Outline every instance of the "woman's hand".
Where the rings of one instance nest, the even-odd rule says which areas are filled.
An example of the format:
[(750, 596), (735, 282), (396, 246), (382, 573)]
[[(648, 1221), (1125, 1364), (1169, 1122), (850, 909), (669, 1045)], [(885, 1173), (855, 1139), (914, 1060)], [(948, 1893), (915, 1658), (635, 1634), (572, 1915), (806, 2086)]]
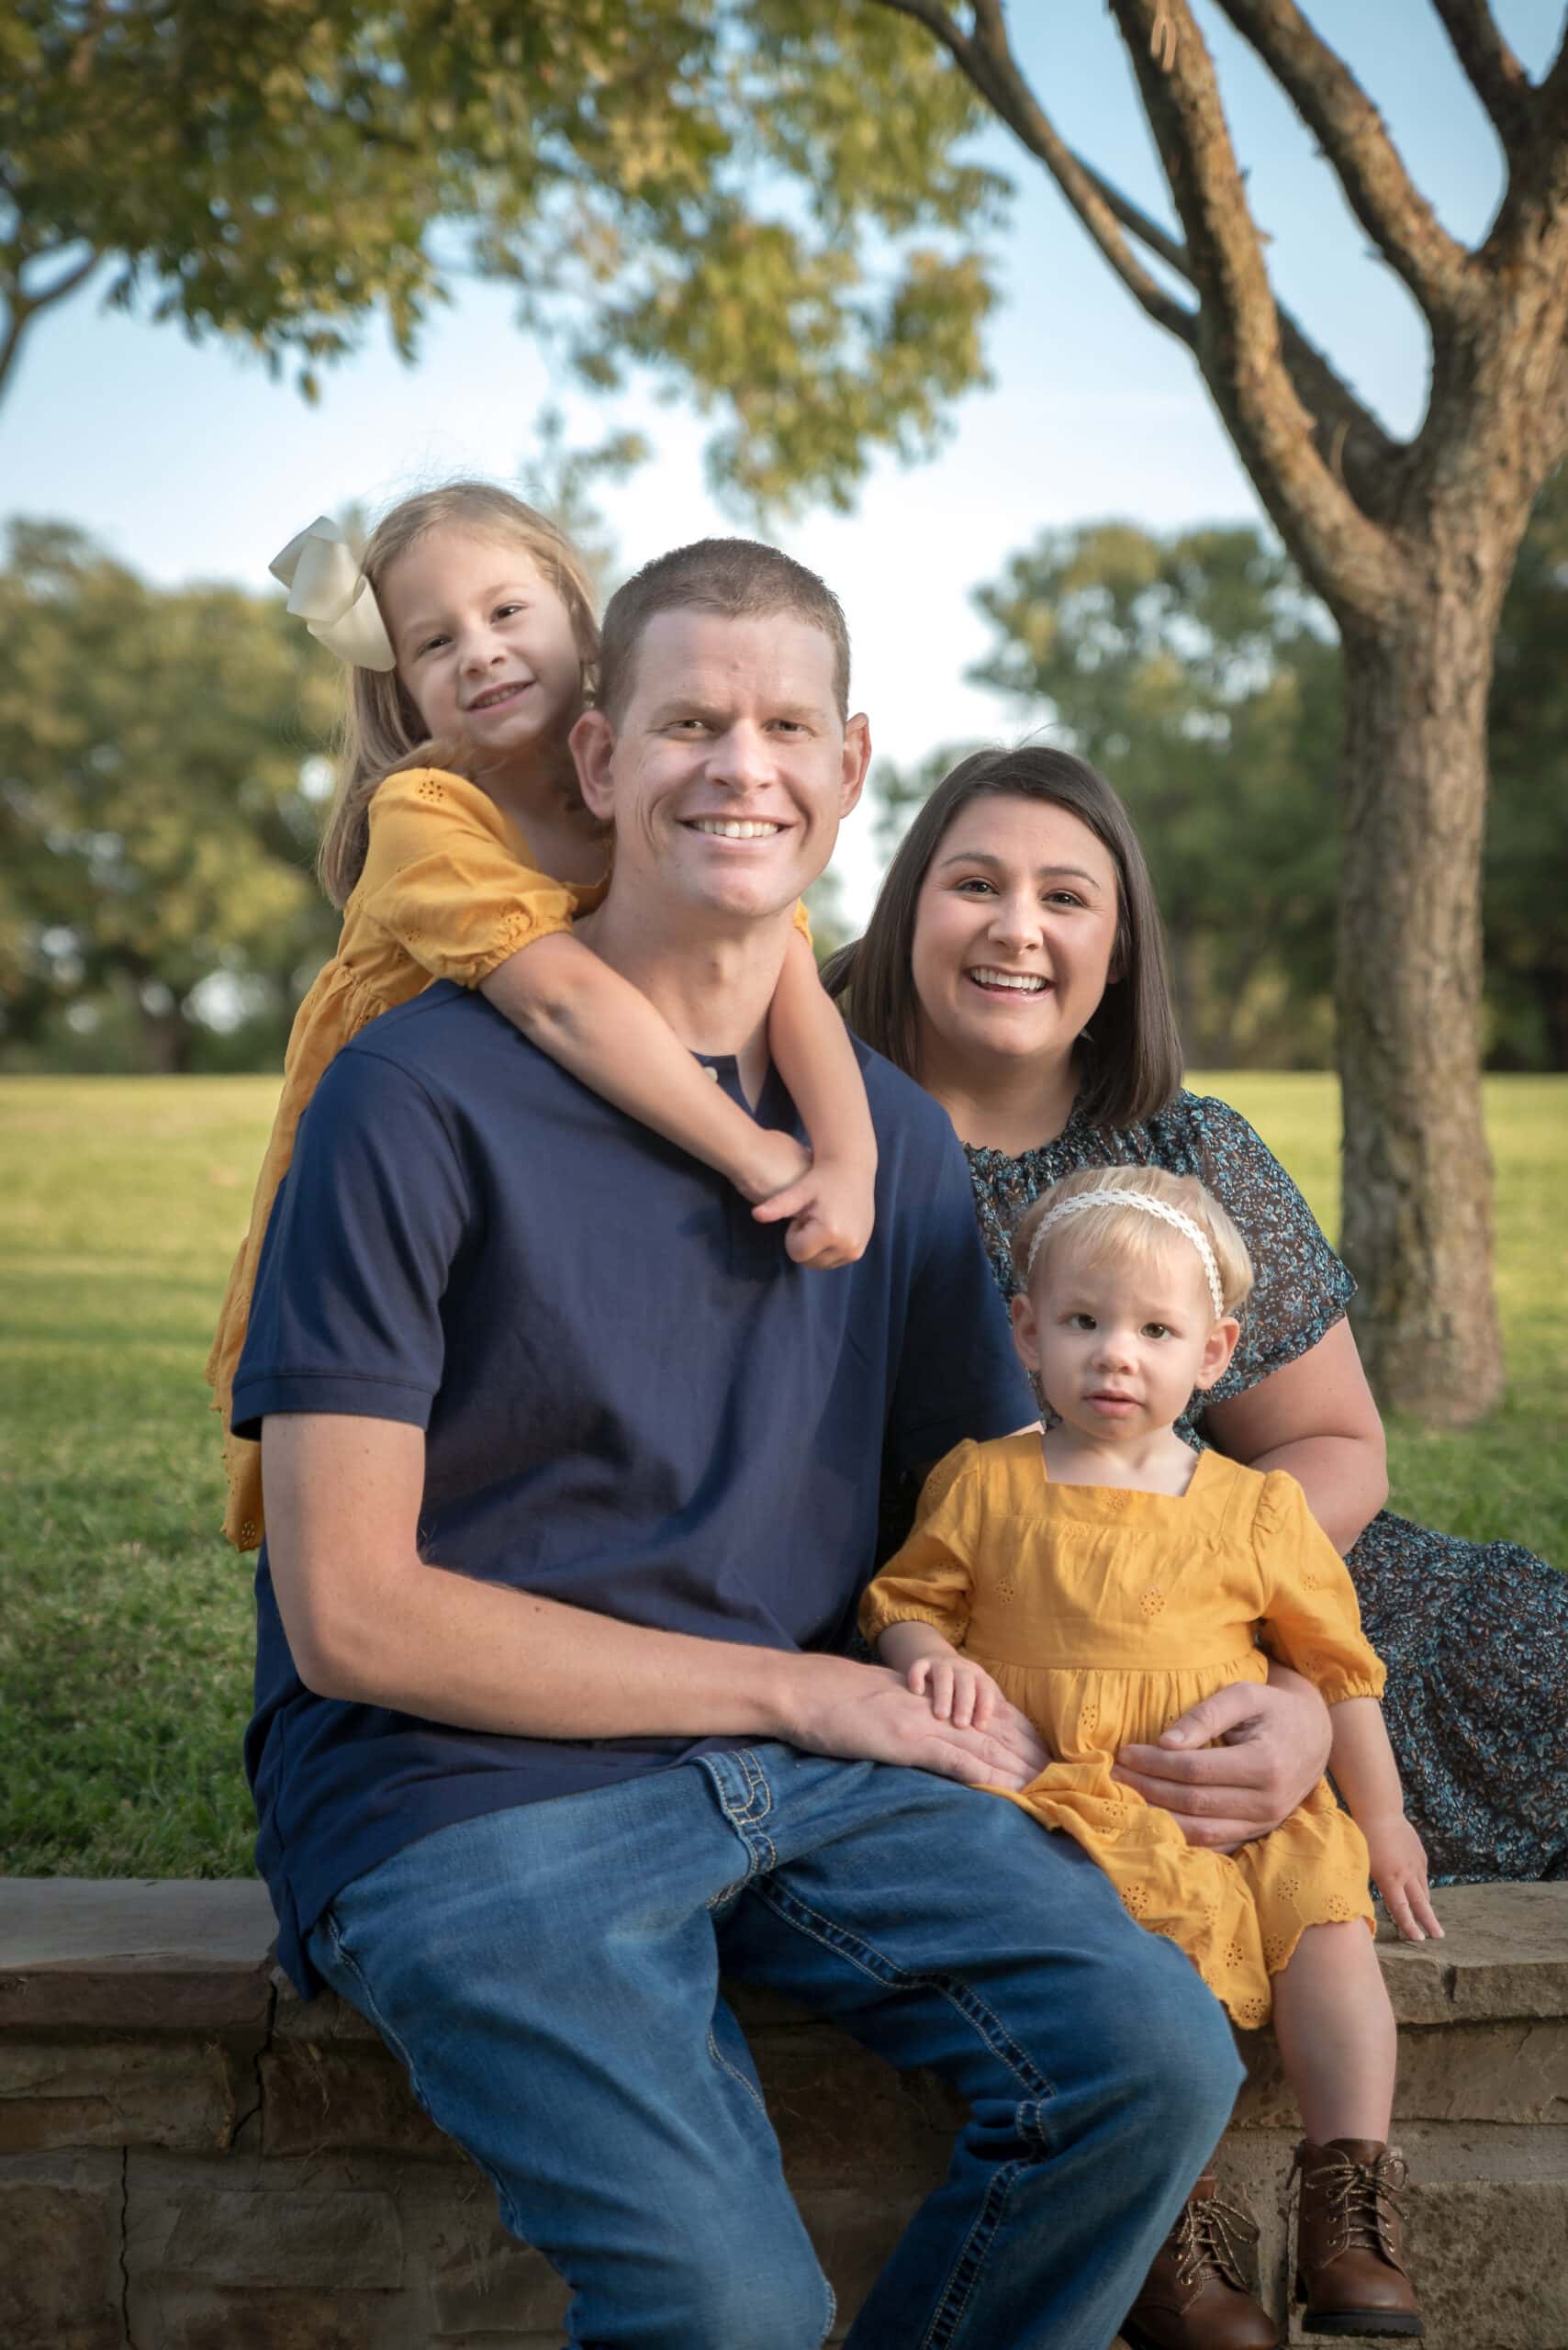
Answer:
[(1401, 1810), (1358, 1819), (1368, 1844), (1372, 1877), (1384, 1907), (1404, 1940), (1416, 1941), (1443, 1937), (1443, 1930), (1435, 1914), (1428, 1892), (1427, 1854), (1417, 1834)]
[(987, 1729), (1009, 1704), (1001, 1689), (983, 1669), (963, 1655), (922, 1656), (909, 1666), (905, 1677), (910, 1691), (925, 1696), (935, 1718), (959, 1728)]
[(1314, 1688), (1294, 1674), (1272, 1666), (1269, 1684), (1234, 1684), (1199, 1703), (1169, 1728), (1156, 1745), (1129, 1745), (1121, 1749), (1112, 1775), (1173, 1816), (1189, 1843), (1226, 1852), (1273, 1830), (1297, 1807), (1323, 1774), (1330, 1745), (1329, 1712)]

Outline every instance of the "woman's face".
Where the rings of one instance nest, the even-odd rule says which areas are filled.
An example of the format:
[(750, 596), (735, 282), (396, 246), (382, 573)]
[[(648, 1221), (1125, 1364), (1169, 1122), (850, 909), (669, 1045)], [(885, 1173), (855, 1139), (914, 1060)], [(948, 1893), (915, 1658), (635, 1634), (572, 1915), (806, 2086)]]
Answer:
[(955, 816), (931, 861), (916, 907), (911, 966), (919, 1006), (922, 1075), (929, 1084), (942, 1073), (973, 1072), (1019, 1060), (1039, 1062), (1042, 1076), (1066, 1066), (1075, 1040), (1098, 1006), (1109, 978), (1118, 915), (1116, 871), (1108, 850), (1081, 821), (1062, 809), (1036, 800), (986, 794), (969, 802)]

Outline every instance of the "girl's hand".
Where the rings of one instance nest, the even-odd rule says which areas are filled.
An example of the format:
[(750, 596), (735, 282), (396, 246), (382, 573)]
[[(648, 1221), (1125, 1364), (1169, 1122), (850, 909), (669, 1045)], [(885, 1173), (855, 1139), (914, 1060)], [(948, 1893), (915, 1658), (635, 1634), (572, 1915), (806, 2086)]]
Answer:
[(815, 1269), (834, 1269), (856, 1261), (864, 1252), (873, 1224), (873, 1184), (848, 1163), (819, 1158), (799, 1178), (753, 1209), (754, 1219), (764, 1224), (789, 1220), (785, 1242), (787, 1252), (795, 1262)]
[(736, 1187), (753, 1206), (803, 1188), (812, 1173), (812, 1164), (810, 1150), (793, 1136), (780, 1129), (758, 1127), (756, 1131), (748, 1161), (743, 1174), (736, 1177)]
[(1402, 1812), (1380, 1815), (1359, 1822), (1367, 1840), (1372, 1876), (1386, 1909), (1404, 1940), (1443, 1939), (1443, 1930), (1433, 1909), (1428, 1890), (1427, 1856), (1417, 1835)]
[(906, 1684), (913, 1694), (925, 1695), (935, 1717), (958, 1728), (984, 1729), (1009, 1707), (1000, 1688), (981, 1667), (960, 1655), (918, 1657), (907, 1669)]

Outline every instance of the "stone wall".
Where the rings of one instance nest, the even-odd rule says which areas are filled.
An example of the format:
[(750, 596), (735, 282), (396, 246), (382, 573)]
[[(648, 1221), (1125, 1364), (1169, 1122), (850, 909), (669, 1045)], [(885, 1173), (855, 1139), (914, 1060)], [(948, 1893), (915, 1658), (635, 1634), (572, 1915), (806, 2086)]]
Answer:
[[(270, 1966), (271, 1916), (260, 1887), (243, 1884), (98, 1884), (0, 1879), (0, 2350), (554, 2350), (564, 2296), (543, 2261), (500, 2232), (488, 2183), (421, 2115), (374, 2033), (335, 1999), (302, 2005)], [(1428, 2314), (1427, 2350), (1568, 2350), (1568, 1886), (1463, 1889), (1439, 1896), (1446, 1942), (1382, 1952), (1403, 2031), (1396, 2135), (1412, 2163), (1411, 2246)], [(823, 2024), (744, 1991), (735, 2001), (751, 2038), (791, 2180), (846, 2319), (901, 2225), (944, 2167), (955, 2115), (944, 2090), (926, 2076), (898, 2076)], [(1264, 2293), (1282, 2309), (1286, 2236), (1281, 2205), (1297, 2125), (1269, 2037), (1248, 2035), (1250, 2076), (1220, 2161), (1260, 2220)]]

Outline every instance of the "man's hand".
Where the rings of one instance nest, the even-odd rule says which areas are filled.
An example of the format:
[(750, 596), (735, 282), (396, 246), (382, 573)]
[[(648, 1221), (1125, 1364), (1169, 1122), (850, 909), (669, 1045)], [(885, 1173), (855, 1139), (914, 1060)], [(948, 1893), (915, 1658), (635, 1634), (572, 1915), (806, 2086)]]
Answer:
[(1322, 1775), (1328, 1758), (1330, 1733), (1327, 1709), (1312, 1686), (1292, 1675), (1279, 1684), (1235, 1684), (1199, 1703), (1168, 1729), (1156, 1745), (1129, 1745), (1121, 1749), (1112, 1775), (1171, 1814), (1190, 1844), (1228, 1851), (1273, 1830), (1296, 1808)]
[(1048, 1764), (1050, 1756), (1028, 1719), (1001, 1697), (984, 1729), (938, 1719), (924, 1694), (915, 1694), (898, 1673), (842, 1659), (811, 1656), (798, 1659), (799, 1681), (782, 1736), (803, 1751), (846, 1759), (864, 1759), (921, 1768), (970, 1785), (1019, 1790)]

